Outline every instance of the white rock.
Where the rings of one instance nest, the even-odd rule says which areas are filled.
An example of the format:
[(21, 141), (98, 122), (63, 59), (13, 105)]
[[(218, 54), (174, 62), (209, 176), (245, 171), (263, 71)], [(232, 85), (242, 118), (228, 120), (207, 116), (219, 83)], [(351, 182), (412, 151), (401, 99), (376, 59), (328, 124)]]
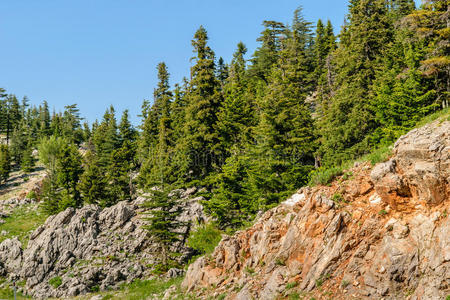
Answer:
[(292, 196), (287, 200), (283, 202), (284, 205), (292, 207), (293, 206), (301, 201), (305, 200), (305, 196), (302, 192), (302, 194), (295, 194)]
[(376, 193), (375, 193), (369, 198), (369, 202), (374, 205), (381, 203), (381, 197)]

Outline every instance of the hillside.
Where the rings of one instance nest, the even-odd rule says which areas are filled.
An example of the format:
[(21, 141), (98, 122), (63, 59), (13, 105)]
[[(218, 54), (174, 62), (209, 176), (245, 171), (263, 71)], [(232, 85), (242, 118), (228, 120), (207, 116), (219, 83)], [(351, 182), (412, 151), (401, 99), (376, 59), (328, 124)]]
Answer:
[(373, 167), (367, 163), (357, 164), (328, 186), (304, 187), (279, 206), (265, 213), (251, 228), (223, 238), (213, 254), (201, 258), (189, 267), (182, 286), (201, 299), (222, 295), (227, 299), (300, 299), (304, 297), (319, 299), (443, 299), (450, 294), (450, 219), (448, 215), (450, 208), (450, 121), (442, 119), (418, 129), (414, 129), (396, 142), (390, 159)]

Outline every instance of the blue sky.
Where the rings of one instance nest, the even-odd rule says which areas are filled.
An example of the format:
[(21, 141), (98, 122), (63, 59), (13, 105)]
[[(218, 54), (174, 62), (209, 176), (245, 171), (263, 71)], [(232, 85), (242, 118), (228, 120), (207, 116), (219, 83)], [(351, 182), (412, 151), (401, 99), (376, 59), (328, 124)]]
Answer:
[(217, 55), (229, 61), (238, 41), (244, 41), (251, 55), (257, 46), (256, 39), (262, 30), (262, 20), (290, 22), (293, 12), (299, 5), (303, 6), (306, 18), (314, 22), (319, 18), (331, 20), (337, 32), (343, 22), (347, 9), (347, 0), (305, 0), (301, 1), (285, 0), (90, 0), (59, 1), (55, 0), (0, 0), (0, 23), (0, 86), (20, 97), (27, 95), (34, 105), (46, 99), (51, 107), (61, 111), (65, 105), (77, 103), (82, 113), (90, 122), (101, 118), (107, 106), (113, 104), (118, 112), (129, 108), (134, 125), (138, 123), (138, 117), (143, 99), (152, 99), (153, 90), (156, 85), (156, 64), (165, 60), (171, 74), (171, 84), (178, 82), (189, 73), (192, 50), (190, 41), (197, 28), (202, 24), (210, 35), (210, 45)]

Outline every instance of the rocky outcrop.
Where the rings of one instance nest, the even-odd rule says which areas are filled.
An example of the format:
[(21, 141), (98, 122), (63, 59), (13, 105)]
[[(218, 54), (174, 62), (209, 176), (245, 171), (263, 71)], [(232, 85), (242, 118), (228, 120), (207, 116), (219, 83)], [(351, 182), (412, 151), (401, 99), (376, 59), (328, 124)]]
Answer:
[(223, 294), (228, 299), (282, 299), (294, 294), (325, 299), (443, 299), (450, 294), (450, 188), (450, 122), (437, 121), (422, 128), (414, 130), (403, 137), (394, 145), (392, 158), (388, 162), (377, 165), (373, 168), (367, 163), (359, 164), (328, 186), (302, 189), (285, 202), (264, 214), (251, 228), (223, 238), (213, 254), (199, 259), (189, 267), (182, 286), (197, 298), (202, 299)]
[(394, 146), (394, 156), (388, 162), (377, 165), (373, 170), (371, 174), (371, 178), (375, 185), (375, 189), (383, 201), (395, 208), (400, 209), (419, 205), (423, 206), (440, 204), (445, 200), (450, 198), (450, 128), (445, 124), (437, 127), (435, 122), (420, 129), (415, 129), (399, 139)]
[[(45, 224), (36, 229), (30, 236), (27, 246), (24, 250), (18, 239), (10, 239), (3, 241), (0, 245), (0, 272), (7, 276), (12, 280), (26, 280), (24, 292), (37, 298), (72, 296), (98, 290), (114, 289), (124, 282), (130, 282), (137, 278), (151, 276), (151, 266), (155, 263), (154, 253), (157, 249), (143, 228), (144, 222), (142, 218), (143, 209), (140, 205), (147, 199), (141, 197), (132, 202), (121, 202), (109, 208), (102, 209), (94, 205), (89, 205), (79, 209), (69, 208), (62, 212), (47, 219)], [(183, 213), (179, 220), (184, 222), (204, 219), (203, 209), (199, 202), (203, 198), (194, 198), (195, 190), (181, 190), (182, 194), (179, 204), (183, 207)], [(187, 261), (192, 255), (192, 250), (181, 244), (172, 246), (183, 254), (181, 260)], [(190, 229), (187, 224), (185, 228), (180, 228), (180, 233), (187, 235)], [(172, 270), (170, 276), (181, 271)]]

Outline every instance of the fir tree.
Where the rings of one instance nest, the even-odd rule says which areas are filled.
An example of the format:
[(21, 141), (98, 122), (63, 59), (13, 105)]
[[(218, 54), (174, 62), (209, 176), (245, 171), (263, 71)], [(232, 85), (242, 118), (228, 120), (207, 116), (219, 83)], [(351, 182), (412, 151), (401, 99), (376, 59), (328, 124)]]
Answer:
[(170, 267), (177, 264), (176, 246), (181, 240), (180, 234), (176, 231), (184, 224), (176, 219), (182, 212), (181, 206), (177, 204), (177, 199), (179, 199), (179, 194), (175, 193), (170, 193), (171, 188), (167, 186), (164, 186), (159, 189), (152, 190), (150, 198), (143, 206), (148, 209), (146, 213), (147, 217), (145, 219), (148, 225), (144, 227), (148, 232), (151, 239), (159, 246), (155, 253), (160, 262), (156, 269), (162, 272), (167, 271)]
[(191, 80), (189, 84), (189, 91), (186, 96), (187, 105), (185, 114), (184, 137), (182, 143), (183, 152), (186, 158), (182, 162), (181, 168), (185, 174), (190, 173), (190, 178), (195, 179), (203, 178), (213, 170), (213, 166), (215, 154), (212, 150), (217, 139), (217, 134), (214, 128), (217, 118), (217, 112), (221, 101), (221, 97), (219, 91), (219, 84), (215, 76), (215, 72), (214, 53), (207, 44), (208, 38), (206, 30), (201, 26), (195, 34), (192, 43), (196, 57), (193, 58), (196, 63), (191, 69)]
[(369, 137), (376, 127), (375, 115), (367, 98), (372, 93), (370, 89), (375, 77), (375, 65), (385, 49), (392, 39), (392, 26), (384, 0), (371, 1), (367, 0), (351, 0), (349, 8), (348, 24), (342, 29), (339, 46), (335, 52), (333, 61), (336, 73), (334, 85), (336, 90), (333, 98), (328, 106), (324, 108), (324, 117), (321, 123), (321, 152), (325, 165), (339, 163), (346, 159), (354, 158), (362, 154), (370, 148)]
[(9, 154), (9, 150), (7, 145), (0, 145), (0, 183), (6, 182), (9, 177), (9, 175), (11, 168), (11, 163)]
[(106, 206), (106, 204), (112, 202), (108, 193), (107, 188), (107, 181), (101, 169), (98, 165), (98, 158), (93, 152), (89, 150), (85, 155), (84, 160), (84, 171), (80, 179), (79, 186), (78, 188), (81, 194), (82, 198), (85, 203), (92, 204), (97, 204), (102, 206)]

